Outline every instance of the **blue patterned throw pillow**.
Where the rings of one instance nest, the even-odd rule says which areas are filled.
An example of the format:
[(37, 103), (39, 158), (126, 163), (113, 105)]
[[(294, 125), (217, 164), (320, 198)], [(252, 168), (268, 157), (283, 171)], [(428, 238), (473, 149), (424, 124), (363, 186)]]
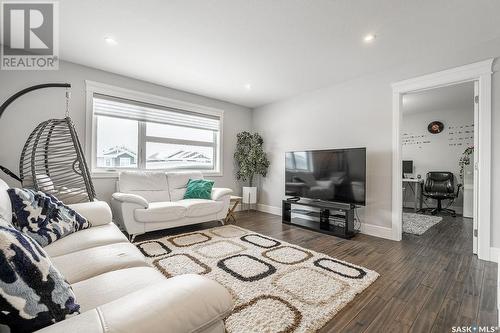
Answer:
[(86, 219), (53, 196), (42, 192), (29, 189), (24, 189), (12, 188), (7, 190), (12, 204), (13, 218), (12, 223), (16, 228), (34, 239), (43, 247), (72, 233), (91, 227), (91, 223)]
[(37, 242), (6, 223), (0, 223), (0, 323), (9, 326), (12, 332), (31, 332), (78, 314), (80, 306), (75, 302), (75, 296), (71, 287), (65, 280), (59, 271), (55, 268), (45, 252)]

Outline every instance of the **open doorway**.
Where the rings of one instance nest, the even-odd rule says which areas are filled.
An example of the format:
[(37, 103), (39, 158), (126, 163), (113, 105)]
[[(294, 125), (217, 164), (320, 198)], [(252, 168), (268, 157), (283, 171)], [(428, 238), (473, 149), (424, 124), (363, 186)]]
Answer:
[(392, 195), (392, 239), (400, 241), (402, 237), (403, 207), (403, 195), (402, 186), (403, 178), (401, 122), (403, 118), (403, 99), (405, 95), (463, 83), (470, 82), (474, 84), (474, 131), (475, 141), (473, 166), (474, 170), (473, 190), (474, 200), (473, 218), (474, 222), (473, 230), (474, 244), (476, 244), (478, 258), (484, 260), (491, 260), (491, 242), (490, 238), (491, 220), (491, 81), (493, 58), (483, 61), (430, 74), (402, 81), (392, 84), (393, 92), (393, 128)]
[(432, 237), (433, 233), (454, 234), (465, 247), (472, 247), (473, 253), (477, 253), (477, 237), (473, 237), (475, 210), (474, 179), (478, 177), (474, 167), (474, 153), (478, 144), (474, 129), (475, 125), (475, 92), (476, 81), (461, 83), (414, 92), (407, 93), (402, 96), (401, 125), (400, 129), (401, 145), (402, 187), (403, 192), (402, 209), (402, 225), (403, 239), (419, 236)]

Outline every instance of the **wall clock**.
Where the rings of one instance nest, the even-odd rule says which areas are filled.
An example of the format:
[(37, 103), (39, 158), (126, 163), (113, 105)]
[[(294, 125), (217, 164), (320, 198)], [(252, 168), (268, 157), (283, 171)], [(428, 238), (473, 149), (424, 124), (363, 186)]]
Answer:
[(444, 128), (444, 124), (442, 122), (438, 121), (434, 121), (428, 124), (428, 131), (433, 134), (437, 134), (442, 132)]

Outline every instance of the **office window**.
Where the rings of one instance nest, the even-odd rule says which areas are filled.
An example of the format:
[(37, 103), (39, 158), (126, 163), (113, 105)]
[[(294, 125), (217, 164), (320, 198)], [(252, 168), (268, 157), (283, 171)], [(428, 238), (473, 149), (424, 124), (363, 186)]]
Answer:
[(218, 172), (220, 163), (220, 137), (221, 115), (205, 114), (177, 108), (161, 106), (93, 93), (93, 119), (95, 126), (93, 162), (93, 170), (103, 172), (119, 169), (182, 170), (198, 170), (208, 172)]

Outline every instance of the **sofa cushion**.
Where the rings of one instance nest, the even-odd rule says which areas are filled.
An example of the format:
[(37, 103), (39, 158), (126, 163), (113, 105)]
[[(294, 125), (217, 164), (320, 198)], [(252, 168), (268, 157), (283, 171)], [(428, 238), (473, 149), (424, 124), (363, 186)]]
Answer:
[[(105, 273), (76, 283), (72, 285), (75, 294), (81, 307), (80, 311), (84, 312), (112, 301), (148, 286), (165, 281), (165, 277), (155, 269), (150, 267), (134, 267)], [(143, 309), (146, 311), (151, 311), (155, 308), (153, 303), (150, 309)]]
[(183, 206), (187, 209), (186, 216), (189, 217), (198, 217), (217, 213), (221, 211), (224, 205), (222, 201), (217, 201), (202, 199), (184, 199), (176, 202), (178, 204)]
[(144, 209), (135, 209), (134, 214), (137, 221), (145, 223), (152, 222), (162, 222), (166, 221), (175, 220), (182, 218), (186, 215), (187, 209), (185, 206), (181, 205), (176, 202), (158, 202), (154, 203), (150, 203), (148, 208)]
[(80, 306), (75, 302), (75, 295), (70, 286), (52, 263), (45, 252), (36, 241), (12, 227), (0, 226), (0, 282), (1, 286), (0, 301), (0, 324), (8, 325), (13, 332), (31, 332), (67, 318), (74, 314), (78, 314)]
[(129, 241), (126, 237), (118, 228), (114, 223), (109, 223), (101, 226), (97, 226), (72, 234), (53, 243), (48, 245), (43, 249), (51, 256), (57, 256), (82, 250), (94, 247), (99, 246)]
[(121, 172), (119, 178), (119, 192), (134, 194), (141, 196), (149, 202), (157, 202), (170, 201), (170, 194), (167, 182), (167, 178), (165, 172), (150, 172), (129, 171), (125, 172)]
[(66, 254), (61, 256), (51, 257), (53, 263), (71, 284), (102, 274), (108, 272), (127, 268), (148, 266), (142, 253), (133, 245), (127, 242), (118, 243), (100, 246)]
[(203, 179), (203, 176), (201, 172), (177, 172), (173, 173), (167, 173), (167, 178), (171, 201), (175, 201), (182, 200), (186, 191), (187, 185), (190, 179)]
[(1, 179), (0, 180), (0, 218), (4, 218), (8, 223), (12, 223), (12, 209), (10, 199), (7, 191), (9, 187), (7, 183)]
[(214, 183), (214, 180), (196, 179), (190, 179), (188, 182), (185, 193), (183, 199), (211, 199), (211, 194)]
[(21, 231), (27, 234), (39, 243), (40, 245), (45, 246), (55, 241), (75, 232), (86, 229), (91, 227), (91, 223), (85, 218), (53, 196), (42, 192), (30, 189), (24, 189), (12, 188), (7, 190), (12, 204), (13, 219), (12, 224)]

